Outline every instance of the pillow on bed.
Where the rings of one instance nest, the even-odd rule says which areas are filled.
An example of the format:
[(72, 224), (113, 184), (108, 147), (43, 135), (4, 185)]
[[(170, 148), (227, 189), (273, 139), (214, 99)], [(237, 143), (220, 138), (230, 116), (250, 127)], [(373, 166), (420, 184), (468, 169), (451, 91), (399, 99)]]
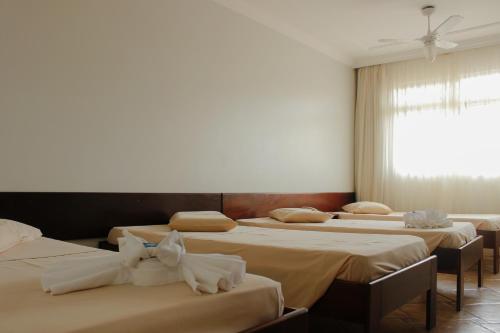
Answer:
[(205, 232), (213, 232), (228, 231), (236, 227), (237, 223), (220, 212), (212, 211), (199, 211), (195, 212), (176, 212), (171, 218), (168, 226), (173, 229), (179, 231), (190, 231), (194, 232), (198, 231)]
[(273, 210), (269, 212), (269, 216), (273, 218), (282, 222), (293, 223), (317, 223), (324, 222), (332, 218), (333, 214), (323, 212), (318, 210), (314, 208), (305, 207), (303, 208), (281, 208)]
[(18, 222), (10, 220), (4, 219), (0, 219), (0, 252), (6, 251), (8, 249), (22, 242), (34, 240), (39, 238), (43, 235), (40, 230), (31, 226)]
[(391, 213), (392, 209), (385, 205), (381, 203), (366, 201), (361, 201), (346, 205), (342, 207), (344, 211), (351, 213), (358, 214), (376, 214), (387, 215)]

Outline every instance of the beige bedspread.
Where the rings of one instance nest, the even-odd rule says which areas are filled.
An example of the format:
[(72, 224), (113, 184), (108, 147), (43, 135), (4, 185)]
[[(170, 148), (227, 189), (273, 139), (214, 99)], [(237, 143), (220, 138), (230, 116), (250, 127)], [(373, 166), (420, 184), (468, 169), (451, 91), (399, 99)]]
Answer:
[[(494, 214), (448, 214), (448, 218), (449, 218), (454, 222), (467, 222), (472, 223), (477, 230), (500, 230), (500, 215)], [(371, 220), (394, 221), (402, 221), (405, 212), (393, 212), (387, 215), (371, 214), (357, 214), (345, 212), (333, 212), (337, 215), (339, 219), (362, 220)]]
[(237, 221), (239, 225), (247, 226), (286, 229), (317, 231), (370, 234), (403, 235), (411, 235), (423, 238), (432, 253), (437, 247), (448, 248), (458, 248), (465, 244), (476, 236), (476, 230), (472, 224), (461, 222), (454, 222), (453, 227), (436, 229), (417, 229), (404, 227), (404, 222), (396, 221), (347, 220), (332, 219), (322, 223), (284, 223), (271, 218), (257, 218), (253, 219), (241, 219)]
[(89, 247), (53, 239), (42, 237), (42, 238), (27, 242), (21, 243), (0, 254), (0, 262), (9, 260), (13, 260), (33, 258), (39, 258), (59, 256), (75, 255), (80, 254), (85, 255), (103, 251), (96, 248)]
[[(309, 307), (319, 299), (335, 279), (340, 279), (358, 282), (367, 282), (410, 265), (428, 256), (428, 250), (423, 239), (412, 236), (398, 236), (333, 233), (261, 228), (239, 226), (228, 232), (182, 232), (186, 247), (190, 252), (235, 254), (243, 257), (247, 262), (247, 271), (281, 282), (287, 307)], [(167, 225), (162, 226), (118, 227), (111, 231), (108, 240), (112, 243), (116, 243), (116, 237), (126, 228), (137, 235), (153, 242), (159, 242), (170, 230)]]
[[(24, 243), (22, 248), (12, 248), (15, 259), (7, 259), (8, 252), (1, 255), (0, 270), (0, 332), (48, 332), (52, 333), (67, 332), (238, 332), (270, 321), (278, 317), (283, 306), (281, 292), (279, 283), (263, 277), (247, 274), (244, 282), (233, 290), (216, 294), (198, 296), (183, 282), (168, 285), (152, 287), (140, 287), (129, 285), (110, 286), (55, 296), (43, 292), (40, 285), (40, 272), (49, 264), (68, 257), (83, 256), (109, 255), (109, 252), (44, 238), (36, 243)], [(20, 252), (24, 252), (25, 258), (20, 258)]]

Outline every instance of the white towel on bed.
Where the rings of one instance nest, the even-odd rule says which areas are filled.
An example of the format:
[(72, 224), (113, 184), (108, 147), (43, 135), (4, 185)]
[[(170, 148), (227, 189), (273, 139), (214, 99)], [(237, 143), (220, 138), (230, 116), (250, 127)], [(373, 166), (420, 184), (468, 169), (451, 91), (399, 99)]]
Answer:
[(120, 253), (105, 256), (81, 258), (62, 261), (49, 267), (41, 276), (41, 282), (43, 290), (54, 295), (59, 295), (74, 291), (100, 287), (107, 285), (129, 283), (140, 286), (160, 285), (184, 280), (198, 295), (202, 292), (211, 293), (217, 293), (219, 289), (224, 290), (229, 290), (242, 282), (246, 269), (246, 263), (241, 257), (217, 254), (192, 254), (186, 253), (182, 239), (179, 233), (175, 231), (171, 233), (156, 246), (152, 247), (145, 247), (146, 242), (142, 239), (133, 235), (126, 231), (123, 238), (119, 239)]
[(452, 227), (453, 225), (452, 221), (447, 218), (447, 213), (437, 210), (425, 210), (421, 211), (415, 211), (404, 214), (403, 219), (405, 223), (405, 228), (417, 228), (421, 229), (438, 228), (443, 228)]

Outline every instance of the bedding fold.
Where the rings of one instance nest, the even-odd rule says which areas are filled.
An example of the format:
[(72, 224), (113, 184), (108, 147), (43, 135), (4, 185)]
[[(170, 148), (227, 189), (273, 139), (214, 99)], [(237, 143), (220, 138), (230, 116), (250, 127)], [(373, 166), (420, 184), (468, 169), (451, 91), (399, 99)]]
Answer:
[(188, 284), (195, 293), (216, 293), (220, 290), (230, 290), (243, 280), (245, 273), (245, 263), (240, 257), (215, 254), (206, 254), (202, 255), (186, 253), (185, 246), (179, 233), (174, 231), (161, 240), (157, 246), (148, 245), (144, 240), (125, 231), (119, 241), (120, 253), (105, 256), (81, 258), (63, 261), (55, 264), (42, 273), (41, 282), (43, 290), (54, 295), (60, 295), (74, 291), (95, 288), (104, 286), (129, 283), (139, 286), (154, 286), (184, 281)]
[(447, 219), (447, 214), (443, 212), (435, 210), (425, 210), (423, 211), (415, 211), (406, 213), (403, 217), (404, 222), (405, 222), (405, 228), (427, 229), (440, 228), (448, 228), (454, 225), (451, 220)]

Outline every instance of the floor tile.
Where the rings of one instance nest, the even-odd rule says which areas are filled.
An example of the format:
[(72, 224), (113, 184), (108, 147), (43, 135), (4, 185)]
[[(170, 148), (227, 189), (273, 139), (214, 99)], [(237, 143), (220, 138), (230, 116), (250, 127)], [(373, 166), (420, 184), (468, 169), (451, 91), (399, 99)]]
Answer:
[(483, 328), (484, 327), (496, 333), (500, 333), (500, 324), (483, 324)]
[[(475, 270), (466, 272), (465, 277), (464, 309), (460, 312), (455, 312), (456, 276), (447, 274), (438, 274), (437, 321), (437, 326), (430, 332), (441, 333), (500, 333), (500, 274), (492, 275), (492, 269), (485, 269), (484, 282), (484, 288), (477, 288), (477, 274)], [(424, 297), (418, 297), (382, 319), (380, 333), (422, 333), (427, 332), (424, 327), (425, 317)], [(486, 268), (491, 267), (492, 259), (490, 255), (485, 258)]]

